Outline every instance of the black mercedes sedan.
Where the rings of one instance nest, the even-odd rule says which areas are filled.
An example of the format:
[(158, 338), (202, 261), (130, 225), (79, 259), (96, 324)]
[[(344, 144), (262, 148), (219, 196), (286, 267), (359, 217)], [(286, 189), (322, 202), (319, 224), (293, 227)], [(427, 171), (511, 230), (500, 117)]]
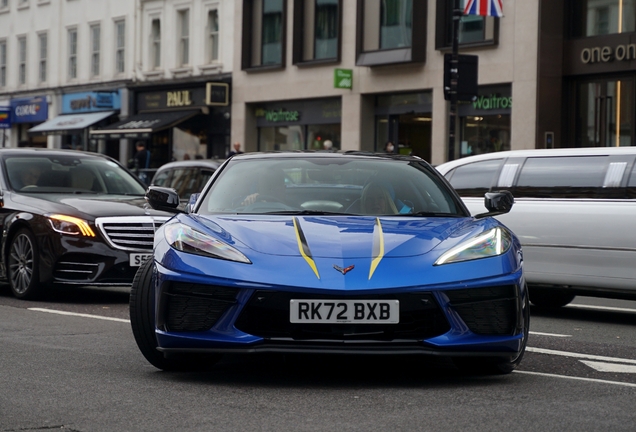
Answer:
[(16, 297), (24, 299), (34, 299), (44, 290), (54, 284), (97, 286), (129, 286), (142, 262), (151, 256), (155, 230), (172, 215), (151, 208), (144, 202), (145, 186), (131, 173), (112, 158), (99, 154), (74, 151), (45, 149), (0, 149), (0, 226), (2, 234), (0, 246), (0, 279), (5, 279)]

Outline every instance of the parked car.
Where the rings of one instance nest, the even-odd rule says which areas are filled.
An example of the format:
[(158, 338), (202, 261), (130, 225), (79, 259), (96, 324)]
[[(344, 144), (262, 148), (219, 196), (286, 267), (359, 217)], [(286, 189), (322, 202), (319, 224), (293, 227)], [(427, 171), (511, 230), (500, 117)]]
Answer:
[(471, 217), (461, 200), (437, 171), (418, 157), (313, 152), (299, 153), (246, 154), (234, 156), (215, 172), (189, 214), (176, 211), (180, 199), (173, 189), (150, 186), (146, 196), (153, 208), (180, 213), (156, 231), (154, 257), (139, 269), (131, 290), (130, 313), (132, 329), (140, 351), (151, 364), (161, 369), (187, 368), (198, 354), (207, 354), (204, 363), (210, 365), (225, 352), (280, 352), (391, 354), (427, 354), (453, 356), (460, 367), (507, 374), (521, 361), (528, 337), (529, 316), (519, 240), (489, 215), (509, 211), (513, 199), (508, 192), (489, 196), (490, 209), (478, 218)]
[(473, 213), (483, 212), (484, 192), (507, 190), (514, 194), (515, 204), (512, 212), (496, 217), (520, 238), (524, 253), (526, 279), (530, 288), (530, 299), (535, 305), (557, 307), (567, 305), (577, 295), (583, 295), (624, 299), (636, 299), (636, 243), (633, 231), (636, 208), (636, 147), (620, 147), (616, 148), (595, 148), (510, 151), (473, 156), (439, 165), (437, 169), (447, 178)]
[(24, 299), (33, 299), (51, 284), (129, 286), (140, 264), (151, 255), (155, 229), (169, 218), (171, 214), (147, 208), (144, 198), (145, 189), (138, 179), (113, 159), (102, 155), (66, 150), (30, 149), (0, 149), (0, 224), (2, 229), (0, 269), (0, 277), (8, 280), (13, 296)]
[(188, 160), (171, 162), (163, 165), (157, 170), (151, 180), (150, 185), (173, 188), (178, 192), (181, 202), (181, 208), (184, 208), (193, 193), (197, 193), (201, 191), (214, 172), (223, 162), (223, 160), (215, 159), (196, 159), (194, 160)]

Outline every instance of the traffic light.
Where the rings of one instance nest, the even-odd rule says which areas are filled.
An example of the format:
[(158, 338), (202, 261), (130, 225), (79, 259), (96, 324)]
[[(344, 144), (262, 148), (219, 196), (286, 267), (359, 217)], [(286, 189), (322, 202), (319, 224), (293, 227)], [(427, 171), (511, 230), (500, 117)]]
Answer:
[[(458, 55), (458, 67), (457, 100), (469, 102), (473, 100), (478, 95), (478, 56), (474, 55)], [(450, 100), (451, 74), (451, 62), (452, 54), (448, 53), (444, 55), (444, 96), (445, 100)]]

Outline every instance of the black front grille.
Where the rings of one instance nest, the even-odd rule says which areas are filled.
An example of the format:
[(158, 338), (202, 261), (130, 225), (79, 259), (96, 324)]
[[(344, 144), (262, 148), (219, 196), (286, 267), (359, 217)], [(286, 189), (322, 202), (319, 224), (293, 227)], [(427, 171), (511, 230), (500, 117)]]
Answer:
[(516, 287), (512, 285), (500, 286), (480, 288), (446, 291), (445, 293), (448, 297), (452, 306), (472, 332), (481, 335), (513, 335), (517, 326), (517, 318), (518, 296)]
[[(445, 316), (431, 293), (406, 293), (386, 295), (342, 296), (290, 293), (286, 292), (256, 291), (244, 308), (235, 325), (238, 330), (267, 339), (321, 340), (338, 341), (406, 341), (421, 340), (446, 333), (450, 328)], [(327, 300), (400, 300), (400, 322), (396, 324), (332, 324), (290, 323), (290, 300), (316, 299)]]
[(90, 281), (94, 279), (100, 269), (100, 257), (88, 254), (65, 254), (55, 265), (53, 274), (56, 280), (60, 281), (79, 282)]
[(164, 291), (160, 307), (160, 317), (164, 317), (159, 324), (168, 331), (180, 332), (193, 331), (208, 331), (228, 309), (236, 303), (236, 296), (239, 290), (231, 288), (198, 284), (172, 283)]

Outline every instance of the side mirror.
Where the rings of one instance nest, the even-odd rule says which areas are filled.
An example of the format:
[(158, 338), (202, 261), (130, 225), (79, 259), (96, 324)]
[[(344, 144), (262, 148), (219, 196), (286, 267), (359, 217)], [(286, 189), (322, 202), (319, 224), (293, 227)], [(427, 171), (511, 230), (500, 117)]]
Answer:
[(489, 212), (476, 215), (475, 218), (481, 218), (499, 215), (507, 213), (512, 209), (514, 202), (514, 198), (511, 192), (507, 191), (498, 191), (494, 192), (489, 192), (485, 194), (484, 203)]
[(149, 186), (144, 198), (153, 209), (165, 211), (173, 213), (182, 213), (183, 211), (177, 208), (180, 204), (179, 195), (175, 189), (156, 186)]
[(194, 209), (195, 206), (198, 199), (201, 194), (199, 193), (193, 193), (190, 197), (188, 203), (186, 207), (186, 211), (187, 213), (191, 213)]

